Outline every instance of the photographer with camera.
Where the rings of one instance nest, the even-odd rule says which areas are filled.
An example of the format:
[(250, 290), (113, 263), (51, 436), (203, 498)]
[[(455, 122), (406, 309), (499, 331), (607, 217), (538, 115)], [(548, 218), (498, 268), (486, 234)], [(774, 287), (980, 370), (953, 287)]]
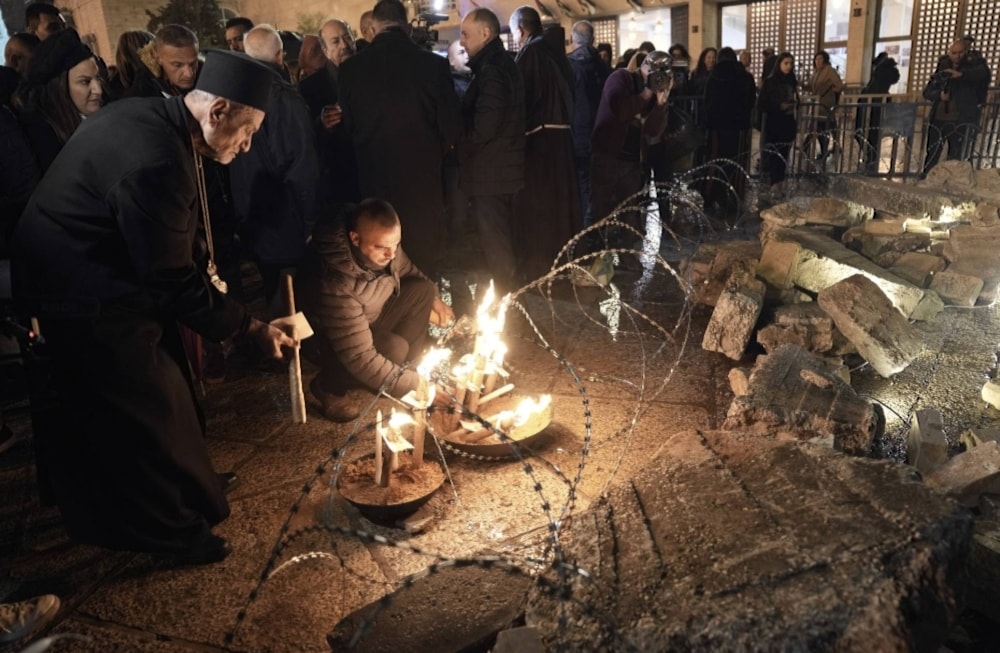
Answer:
[[(619, 203), (643, 189), (644, 179), (642, 163), (645, 149), (648, 145), (659, 141), (667, 123), (667, 103), (670, 91), (676, 85), (670, 54), (655, 50), (647, 56), (637, 72), (632, 73), (625, 69), (617, 69), (610, 75), (605, 83), (591, 139), (592, 152), (591, 169), (592, 191), (590, 215), (595, 222), (607, 217)], [(640, 228), (637, 215), (630, 215), (623, 218), (636, 229)]]
[(947, 160), (969, 160), (975, 139), (980, 112), (980, 89), (989, 82), (990, 72), (982, 57), (969, 57), (969, 42), (959, 38), (950, 45), (948, 56), (939, 61), (937, 69), (923, 91), (924, 98), (933, 102), (930, 114), (927, 138), (927, 151), (921, 177), (925, 177), (929, 170), (938, 163), (944, 143), (948, 144)]

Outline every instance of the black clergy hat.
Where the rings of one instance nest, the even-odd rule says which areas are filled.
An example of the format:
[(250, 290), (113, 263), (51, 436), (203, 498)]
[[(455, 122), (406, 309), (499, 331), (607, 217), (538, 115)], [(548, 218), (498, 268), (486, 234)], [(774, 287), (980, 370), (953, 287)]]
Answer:
[(27, 74), (27, 81), (33, 85), (40, 86), (57, 77), (62, 73), (71, 69), (82, 61), (94, 56), (93, 51), (86, 45), (82, 43), (77, 32), (72, 29), (65, 29), (54, 34), (39, 44), (35, 49)]
[(225, 50), (207, 50), (205, 62), (201, 69), (195, 88), (266, 112), (274, 83), (279, 79), (277, 72), (266, 65), (242, 53)]

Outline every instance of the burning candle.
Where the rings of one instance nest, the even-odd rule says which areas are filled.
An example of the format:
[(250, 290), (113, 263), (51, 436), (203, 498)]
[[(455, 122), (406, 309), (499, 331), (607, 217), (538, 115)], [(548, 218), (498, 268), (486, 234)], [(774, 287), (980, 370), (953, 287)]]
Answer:
[(377, 414), (375, 428), (375, 445), (374, 458), (375, 462), (374, 475), (375, 484), (381, 486), (382, 482), (383, 450), (383, 440), (385, 436), (385, 430), (383, 426), (383, 419), (381, 410), (377, 410)]

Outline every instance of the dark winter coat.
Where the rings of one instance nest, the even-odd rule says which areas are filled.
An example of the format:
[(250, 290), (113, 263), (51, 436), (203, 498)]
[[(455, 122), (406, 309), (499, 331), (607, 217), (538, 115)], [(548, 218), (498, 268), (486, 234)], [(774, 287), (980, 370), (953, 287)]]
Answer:
[[(784, 74), (776, 71), (765, 80), (761, 90), (758, 107), (764, 118), (764, 140), (768, 143), (790, 143), (794, 141), (797, 130), (797, 119), (796, 114), (798, 103), (797, 83), (793, 74)], [(794, 103), (790, 108), (782, 107), (782, 103)]]
[(310, 122), (317, 130), (317, 147), (323, 169), (324, 202), (339, 204), (360, 201), (361, 197), (358, 181), (357, 161), (355, 156), (353, 143), (343, 123), (330, 130), (325, 129), (321, 123), (321, 114), (325, 106), (337, 104), (340, 100), (339, 88), (337, 78), (337, 69), (328, 61), (325, 67), (315, 72), (299, 82), (299, 91), (308, 106)]
[[(425, 278), (400, 246), (387, 270), (371, 271), (359, 264), (352, 253), (344, 221), (325, 220), (318, 224), (296, 275), (295, 286), (297, 300), (318, 338), (323, 338), (347, 370), (360, 382), (373, 389), (381, 388), (386, 381), (399, 373), (399, 367), (375, 349), (371, 326), (379, 317), (389, 299), (400, 292), (400, 279), (408, 277)], [(405, 371), (386, 392), (398, 397), (415, 388), (418, 380), (415, 370), (410, 369)]]
[[(971, 57), (967, 56), (955, 67), (947, 56), (939, 60), (938, 67), (925, 87), (922, 96), (933, 103), (931, 114), (931, 120), (972, 124), (976, 124), (979, 118), (980, 110), (979, 106), (982, 86), (989, 83), (990, 71), (982, 57)], [(954, 68), (962, 73), (961, 77), (948, 79), (941, 73)], [(949, 97), (947, 102), (942, 100), (941, 93), (947, 89)]]
[(463, 133), (456, 147), (460, 168), (460, 182), (462, 190), (470, 197), (516, 193), (524, 187), (525, 137), (525, 101), (523, 80), (516, 64), (507, 54), (499, 38), (494, 38), (468, 62), (474, 75), (462, 103)]
[(9, 107), (0, 106), (0, 257), (9, 258), (10, 254), (8, 245), (12, 230), (39, 179), (39, 173), (36, 160), (13, 112)]
[(900, 73), (895, 59), (884, 55), (881, 60), (877, 60), (872, 69), (871, 77), (867, 85), (863, 88), (863, 93), (870, 94), (888, 94), (890, 87), (898, 82), (900, 78)]
[(57, 500), (71, 536), (78, 541), (131, 550), (181, 551), (208, 536), (210, 527), (228, 516), (228, 504), (204, 447), (204, 422), (196, 402), (177, 326), (178, 322), (216, 341), (243, 333), (250, 322), (246, 309), (214, 288), (194, 256), (199, 205), (188, 113), (181, 98), (160, 99), (126, 99), (107, 106), (83, 122), (60, 153), (34, 193), (15, 231), (12, 270), (16, 299), (39, 318), (51, 353), (53, 380), (59, 400), (35, 431), (42, 482)]
[(708, 130), (733, 131), (751, 129), (751, 117), (756, 97), (756, 86), (752, 75), (737, 61), (721, 61), (714, 66), (705, 88), (705, 106), (704, 110), (705, 126)]
[(303, 254), (309, 236), (321, 210), (319, 199), (320, 167), (316, 147), (316, 134), (309, 118), (309, 108), (290, 82), (276, 81), (261, 128), (254, 136), (250, 151), (236, 157), (230, 166), (230, 183), (241, 242), (255, 260), (271, 265), (293, 266)]
[(577, 157), (589, 157), (591, 153), (591, 136), (596, 119), (604, 85), (612, 70), (600, 56), (595, 48), (588, 46), (580, 46), (568, 55), (569, 64), (574, 74), (574, 110), (572, 123), (572, 130), (574, 145), (574, 152)]
[(355, 145), (361, 194), (365, 197), (379, 197), (392, 203), (401, 221), (404, 248), (422, 268), (432, 270), (440, 263), (444, 228), (443, 158), (449, 147), (455, 143), (461, 130), (460, 109), (447, 60), (416, 46), (402, 30), (393, 27), (378, 33), (368, 48), (344, 62), (339, 69), (340, 99), (345, 127)]

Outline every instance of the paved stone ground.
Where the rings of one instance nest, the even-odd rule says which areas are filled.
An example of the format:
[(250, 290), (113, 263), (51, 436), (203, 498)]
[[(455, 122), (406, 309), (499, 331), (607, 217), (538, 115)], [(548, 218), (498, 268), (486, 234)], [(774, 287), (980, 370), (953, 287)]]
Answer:
[[(507, 335), (512, 380), (524, 394), (552, 393), (554, 424), (530, 444), (528, 459), (477, 460), (428, 445), (428, 456), (445, 462), (449, 478), (423, 509), (430, 519), (419, 534), (371, 523), (344, 501), (331, 486), (341, 461), (364, 455), (373, 409), (359, 426), (332, 424), (319, 417), (311, 398), (308, 424), (291, 425), (286, 376), (260, 370), (237, 358), (225, 383), (206, 387), (205, 405), (209, 418), (209, 449), (218, 470), (236, 470), (242, 481), (231, 497), (232, 517), (217, 529), (234, 546), (234, 553), (220, 565), (175, 570), (156, 566), (147, 556), (74, 545), (63, 534), (57, 511), (39, 506), (34, 489), (29, 441), (0, 457), (0, 486), (4, 497), (0, 525), (7, 592), (10, 599), (50, 591), (62, 597), (64, 607), (50, 632), (85, 634), (91, 642), (57, 642), (54, 651), (165, 653), (224, 651), (327, 651), (325, 636), (344, 616), (389, 592), (407, 577), (440, 560), (498, 555), (525, 561), (545, 557), (544, 538), (551, 525), (585, 509), (617, 483), (635, 476), (672, 434), (719, 428), (732, 397), (726, 376), (733, 365), (749, 365), (750, 359), (734, 362), (698, 347), (710, 312), (685, 302), (674, 279), (660, 270), (634, 294), (638, 272), (619, 274), (615, 281), (625, 302), (616, 302), (599, 288), (572, 288), (565, 280), (520, 296), (538, 331), (511, 313)], [(920, 326), (928, 346), (914, 364), (893, 379), (884, 381), (865, 367), (855, 370), (855, 388), (887, 406), (888, 429), (876, 449), (881, 456), (901, 460), (908, 417), (916, 407), (940, 409), (952, 444), (966, 427), (993, 425), (1000, 413), (978, 400), (981, 384), (994, 373), (1000, 340), (1000, 319), (995, 308), (948, 310), (934, 322)], [(446, 629), (454, 614), (440, 614), (429, 600), (426, 617)], [(389, 547), (357, 535), (355, 530), (380, 535), (400, 544)], [(675, 262), (691, 245), (663, 248), (665, 260)], [(391, 403), (358, 393), (357, 400), (387, 410)], [(11, 417), (12, 426), (26, 436), (26, 421)], [(609, 326), (617, 314), (617, 333)]]

